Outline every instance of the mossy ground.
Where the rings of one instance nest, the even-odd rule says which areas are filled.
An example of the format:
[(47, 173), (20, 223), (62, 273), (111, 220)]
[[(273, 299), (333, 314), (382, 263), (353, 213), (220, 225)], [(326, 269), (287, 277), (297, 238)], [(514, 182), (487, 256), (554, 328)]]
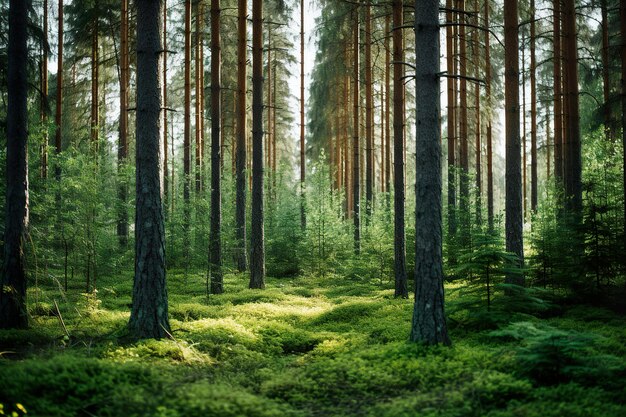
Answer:
[[(304, 277), (292, 279), (268, 279), (266, 290), (247, 290), (247, 280), (243, 275), (228, 274), (225, 279), (226, 294), (205, 296), (203, 276), (190, 274), (186, 279), (180, 271), (170, 271), (168, 279), (173, 340), (129, 342), (124, 329), (129, 316), (131, 276), (100, 279), (98, 295), (81, 295), (79, 287), (71, 288), (66, 297), (52, 282), (30, 291), (31, 329), (24, 331), (0, 331), (0, 402), (8, 412), (21, 403), (31, 416), (220, 416), (338, 416), (400, 417), (405, 416), (587, 416), (620, 417), (626, 416), (626, 328), (624, 318), (605, 310), (586, 307), (567, 308), (549, 318), (527, 318), (526, 331), (559, 330), (566, 340), (574, 334), (593, 335), (593, 346), (576, 354), (583, 358), (602, 358), (596, 373), (588, 362), (578, 362), (578, 368), (561, 368), (563, 378), (547, 382), (528, 373), (519, 349), (533, 349), (518, 337), (495, 337), (492, 329), (473, 329), (451, 321), (452, 347), (425, 347), (407, 342), (413, 302), (395, 299), (388, 283), (359, 281), (338, 277)], [(69, 335), (64, 332), (56, 313), (55, 299)], [(454, 293), (447, 300), (454, 304)]]

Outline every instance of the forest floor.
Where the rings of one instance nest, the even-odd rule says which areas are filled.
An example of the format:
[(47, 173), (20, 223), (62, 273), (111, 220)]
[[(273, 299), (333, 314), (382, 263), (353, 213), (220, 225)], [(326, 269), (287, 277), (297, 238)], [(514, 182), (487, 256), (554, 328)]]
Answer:
[[(378, 417), (425, 416), (604, 416), (626, 417), (626, 329), (623, 316), (588, 305), (554, 309), (540, 317), (515, 314), (497, 322), (458, 308), (464, 298), (450, 286), (447, 301), (453, 347), (425, 347), (408, 342), (413, 301), (394, 299), (389, 283), (357, 281), (339, 277), (279, 279), (267, 279), (267, 290), (247, 290), (247, 279), (241, 275), (226, 275), (226, 294), (206, 297), (202, 275), (189, 275), (186, 284), (181, 271), (170, 271), (168, 278), (172, 340), (130, 342), (124, 335), (129, 314), (131, 277), (101, 277), (97, 295), (82, 295), (78, 287), (69, 289), (67, 297), (52, 282), (30, 291), (31, 329), (24, 331), (0, 331), (0, 400), (5, 412), (24, 407), (30, 416), (157, 416), (161, 417), (228, 416), (367, 416)], [(58, 304), (67, 332), (60, 323), (54, 301)]]

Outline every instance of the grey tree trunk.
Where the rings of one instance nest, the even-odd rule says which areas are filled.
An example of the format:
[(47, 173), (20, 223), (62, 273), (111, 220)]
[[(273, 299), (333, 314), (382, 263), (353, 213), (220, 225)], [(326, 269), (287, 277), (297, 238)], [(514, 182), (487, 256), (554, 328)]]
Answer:
[(247, 130), (246, 115), (246, 99), (247, 83), (246, 70), (247, 50), (246, 46), (247, 38), (247, 0), (238, 0), (238, 50), (237, 48), (238, 72), (237, 116), (236, 149), (236, 236), (237, 244), (235, 258), (237, 268), (241, 273), (247, 270), (248, 261), (247, 257), (246, 232), (246, 158), (246, 134)]
[(406, 263), (405, 211), (404, 156), (404, 83), (403, 78), (404, 74), (403, 67), (404, 55), (403, 34), (400, 28), (403, 24), (403, 7), (402, 0), (394, 0), (392, 5), (393, 9), (393, 77), (393, 107), (394, 157), (394, 247), (395, 297), (408, 298), (408, 289)]
[(415, 299), (410, 340), (427, 344), (450, 344), (444, 312), (443, 266), (442, 255), (442, 182), (440, 128), (439, 42), (439, 24), (438, 20), (439, 0), (415, 0), (415, 18), (416, 56), (420, 57), (416, 66), (416, 124), (417, 128), (416, 141), (416, 236), (415, 275)]
[(252, 134), (253, 138), (252, 185), (252, 201), (251, 256), (251, 271), (249, 288), (265, 288), (265, 257), (264, 234), (264, 184), (263, 147), (263, 86), (264, 82), (263, 75), (263, 34), (262, 30), (263, 0), (253, 0), (252, 20), (253, 24), (253, 90), (252, 117), (253, 129)]
[(354, 238), (354, 251), (356, 255), (360, 254), (361, 248), (360, 217), (361, 213), (360, 206), (360, 162), (359, 109), (360, 94), (359, 73), (359, 38), (359, 4), (357, 3), (354, 13), (353, 44), (354, 73), (353, 102), (353, 196), (353, 216)]
[(211, 266), (211, 293), (218, 294), (223, 292), (221, 237), (221, 183), (220, 179), (221, 171), (221, 111), (221, 59), (220, 36), (220, 0), (211, 0), (211, 7), (211, 202), (209, 262)]
[(8, 98), (7, 113), (6, 198), (4, 244), (4, 259), (2, 273), (0, 280), (0, 328), (27, 328), (28, 322), (26, 307), (26, 297), (27, 279), (24, 262), (25, 233), (28, 226), (28, 171), (27, 150), (28, 132), (27, 128), (28, 116), (27, 104), (28, 88), (28, 71), (27, 64), (28, 56), (27, 41), (28, 11), (30, 7), (30, 0), (11, 0), (9, 4), (9, 38), (8, 43), (7, 94)]
[(138, 338), (161, 338), (169, 336), (168, 305), (165, 263), (165, 236), (161, 194), (160, 167), (161, 144), (160, 137), (161, 96), (159, 62), (162, 55), (161, 26), (162, 0), (137, 0), (137, 69), (136, 170), (135, 271), (132, 308), (129, 324), (129, 329), (132, 336)]
[[(517, 0), (505, 1), (504, 8), (505, 49), (505, 123), (506, 145), (506, 171), (505, 175), (506, 189), (505, 216), (506, 250), (517, 255), (521, 267), (524, 258), (523, 247), (523, 215), (522, 192), (520, 119), (519, 90), (519, 52), (518, 4)], [(511, 284), (524, 285), (524, 275), (517, 273), (507, 275), (506, 282)]]

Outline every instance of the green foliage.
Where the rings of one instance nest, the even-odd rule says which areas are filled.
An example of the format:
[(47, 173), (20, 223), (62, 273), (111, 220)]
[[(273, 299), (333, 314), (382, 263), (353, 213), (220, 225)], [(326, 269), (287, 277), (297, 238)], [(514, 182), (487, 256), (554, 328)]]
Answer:
[(492, 332), (491, 336), (510, 338), (522, 343), (517, 349), (516, 355), (522, 373), (531, 377), (540, 384), (555, 384), (573, 380), (585, 384), (602, 382), (616, 377), (615, 372), (624, 372), (626, 368), (620, 359), (612, 355), (599, 353), (593, 349), (597, 337), (589, 334), (563, 330), (549, 326), (530, 322), (516, 322), (503, 329)]

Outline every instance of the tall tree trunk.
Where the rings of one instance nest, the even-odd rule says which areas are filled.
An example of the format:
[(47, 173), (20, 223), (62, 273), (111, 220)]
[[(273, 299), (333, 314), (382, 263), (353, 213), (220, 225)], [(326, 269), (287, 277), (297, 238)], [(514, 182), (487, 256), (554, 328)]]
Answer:
[[(391, 188), (391, 149), (390, 151), (391, 143), (390, 112), (391, 78), (391, 60), (390, 39), (392, 36), (390, 29), (391, 24), (389, 15), (387, 15), (385, 21), (385, 105), (385, 148), (384, 167), (385, 165), (384, 175), (385, 191), (390, 194)], [(389, 204), (389, 199), (386, 200)]]
[(531, 0), (531, 15), (530, 38), (530, 73), (531, 95), (531, 181), (531, 211), (536, 213), (538, 201), (538, 183), (537, 160), (537, 104), (536, 81), (536, 54), (535, 50), (536, 36), (536, 25), (535, 20), (536, 16), (535, 7), (535, 0)]
[[(488, 224), (489, 230), (493, 230), (494, 226), (494, 205), (493, 172), (492, 126), (491, 117), (488, 117), (486, 130), (487, 152), (487, 198)], [(491, 89), (492, 78), (491, 61), (490, 33), (485, 30), (485, 68), (486, 90), (486, 98), (491, 113), (492, 102)], [(490, 0), (485, 0), (485, 26), (489, 28), (490, 20)]]
[(459, 44), (460, 88), (460, 101), (459, 128), (460, 150), (459, 156), (460, 170), (460, 210), (461, 236), (461, 247), (465, 248), (468, 244), (470, 235), (469, 206), (469, 163), (468, 140), (468, 115), (467, 92), (467, 44), (464, 12), (466, 7), (465, 0), (460, 0), (460, 16), (461, 16), (459, 29)]
[(415, 22), (416, 56), (420, 57), (416, 66), (416, 123), (417, 127), (416, 142), (416, 238), (415, 277), (415, 298), (412, 325), (411, 340), (429, 344), (450, 344), (444, 311), (443, 267), (442, 252), (442, 219), (440, 117), (439, 72), (439, 25), (438, 20), (439, 4), (438, 0), (415, 0)]
[(374, 144), (372, 124), (373, 126), (373, 108), (372, 77), (372, 68), (371, 33), (372, 29), (371, 20), (371, 0), (365, 0), (365, 80), (365, 102), (366, 118), (365, 122), (366, 138), (366, 222), (369, 222), (372, 213), (373, 195), (374, 171), (374, 157), (373, 150)]
[[(518, 256), (520, 267), (524, 263), (523, 243), (523, 214), (521, 172), (520, 108), (519, 103), (519, 51), (518, 4), (517, 0), (509, 0), (504, 3), (505, 62), (505, 111), (506, 159), (506, 170), (505, 177), (506, 187), (505, 218), (506, 250)], [(508, 284), (524, 285), (524, 275), (519, 273), (511, 273), (505, 278)]]
[(305, 199), (305, 176), (306, 172), (305, 167), (305, 129), (304, 106), (305, 93), (304, 82), (304, 7), (304, 0), (301, 0), (300, 9), (300, 198), (301, 200), (300, 209), (301, 229), (304, 230), (306, 226)]
[[(265, 106), (267, 109), (267, 130), (265, 133), (265, 164), (271, 171), (271, 160), (272, 151), (271, 147), (272, 137), (272, 110), (273, 106), (272, 99), (272, 69), (271, 65), (272, 55), (271, 45), (272, 35), (271, 23), (267, 28), (268, 35), (267, 52), (267, 68), (266, 72), (267, 76), (266, 78), (267, 82), (267, 102)], [(272, 185), (270, 180), (268, 186)], [(271, 190), (269, 192), (271, 196)]]
[(602, 67), (603, 83), (604, 119), (605, 131), (608, 138), (613, 139), (613, 126), (610, 99), (610, 87), (609, 54), (609, 33), (608, 10), (607, 0), (601, 0), (601, 14), (602, 44)]
[(238, 63), (237, 74), (237, 103), (236, 162), (236, 237), (237, 241), (235, 257), (237, 268), (240, 272), (246, 271), (248, 264), (247, 256), (246, 219), (246, 195), (247, 191), (246, 182), (247, 144), (246, 136), (247, 134), (247, 112), (246, 108), (247, 78), (247, 0), (238, 0), (238, 35), (237, 58)]
[(43, 34), (42, 47), (41, 70), (41, 83), (40, 88), (41, 92), (40, 109), (40, 119), (44, 129), (41, 148), (40, 146), (41, 164), (41, 178), (46, 179), (48, 176), (48, 129), (47, 125), (48, 117), (48, 50), (48, 0), (43, 0)]
[(527, 131), (526, 108), (526, 67), (525, 69), (526, 61), (525, 51), (526, 39), (525, 32), (522, 33), (521, 58), (521, 73), (522, 103), (521, 108), (522, 130), (521, 138), (522, 144), (522, 187), (523, 209), (523, 219), (526, 220), (527, 216)]
[(189, 261), (190, 235), (190, 215), (191, 209), (190, 205), (191, 173), (191, 16), (192, 8), (191, 0), (185, 0), (185, 5), (184, 18), (185, 22), (184, 29), (184, 120), (183, 143), (183, 220), (183, 244), (186, 261), (186, 265)]
[(563, 110), (562, 106), (563, 102), (562, 91), (562, 64), (561, 41), (561, 0), (553, 0), (553, 47), (554, 55), (553, 59), (554, 97), (554, 175), (557, 183), (561, 183), (563, 179)]
[(121, 246), (126, 246), (128, 239), (129, 228), (128, 225), (128, 212), (127, 208), (128, 186), (124, 177), (125, 166), (128, 154), (128, 96), (129, 74), (129, 65), (128, 0), (121, 0), (120, 26), (121, 30), (120, 36), (121, 40), (120, 45), (120, 108), (119, 131), (118, 154), (118, 177), (120, 181), (118, 191), (119, 207), (118, 211), (117, 232), (118, 239)]
[(252, 191), (252, 211), (251, 248), (251, 272), (249, 288), (265, 288), (265, 253), (264, 230), (264, 190), (263, 141), (264, 134), (263, 129), (263, 35), (263, 0), (253, 0), (252, 22), (253, 26), (252, 44), (253, 48), (253, 75), (252, 79), (253, 87), (253, 101), (252, 106), (253, 118), (252, 122), (253, 148), (252, 174), (253, 178)]
[(162, 79), (163, 89), (163, 149), (164, 153), (163, 164), (163, 168), (164, 190), (163, 195), (165, 215), (167, 217), (169, 210), (170, 181), (168, 167), (169, 163), (168, 144), (168, 116), (169, 114), (167, 92), (167, 55), (168, 51), (167, 40), (167, 0), (163, 0), (163, 51)]
[(353, 70), (354, 72), (353, 77), (354, 81), (353, 88), (353, 164), (353, 209), (354, 243), (354, 250), (356, 254), (360, 254), (361, 247), (360, 236), (360, 138), (359, 103), (360, 99), (359, 62), (359, 57), (360, 53), (359, 46), (360, 39), (359, 38), (359, 3), (357, 3), (354, 12), (353, 45)]
[[(447, 71), (450, 76), (447, 79), (447, 141), (448, 153), (447, 157), (448, 177), (447, 195), (448, 233), (448, 238), (452, 241), (456, 233), (457, 226), (456, 221), (456, 116), (456, 79), (451, 76), (455, 74), (455, 53), (454, 42), (456, 39), (456, 28), (453, 26), (455, 13), (452, 12), (453, 7), (452, 0), (446, 0), (446, 6), (447, 7), (446, 18), (448, 25), (446, 29), (446, 39)], [(448, 251), (452, 251), (452, 245), (449, 245)], [(451, 261), (454, 257), (453, 254), (450, 254)]]
[(9, 0), (9, 28), (7, 76), (7, 133), (5, 222), (4, 241), (4, 260), (0, 278), (0, 328), (28, 328), (28, 320), (26, 301), (27, 278), (25, 268), (24, 249), (29, 218), (28, 203), (29, 196), (27, 147), (28, 137), (28, 111), (27, 107), (28, 89), (28, 53), (27, 40), (28, 12), (31, 2), (27, 0)]
[(161, 26), (162, 8), (162, 0), (136, 0), (137, 14), (137, 78), (136, 167), (135, 272), (132, 307), (129, 323), (129, 329), (132, 336), (138, 338), (162, 338), (171, 336), (168, 318), (168, 305), (165, 263), (165, 240), (164, 221), (161, 196), (160, 163), (161, 144), (160, 139), (161, 96), (159, 61), (162, 56)]
[(403, 65), (404, 57), (403, 32), (403, 0), (394, 0), (392, 4), (393, 10), (393, 95), (393, 100), (394, 160), (394, 247), (395, 297), (408, 298), (408, 289), (406, 259), (405, 216), (404, 147), (404, 83), (403, 78), (404, 74)]
[[(476, 198), (476, 221), (477, 225), (482, 225), (482, 163), (481, 158), (482, 154), (481, 133), (481, 109), (480, 84), (475, 81), (474, 86), (475, 112), (475, 142)], [(473, 32), (472, 41), (475, 60), (473, 67), (475, 78), (480, 79), (480, 49), (478, 31), (475, 27)], [(473, 23), (478, 27), (479, 25), (479, 5), (478, 0), (474, 0), (474, 4), (475, 14)]]
[(622, 119), (622, 135), (623, 157), (623, 179), (624, 223), (624, 244), (626, 248), (626, 3), (622, 2), (620, 4), (620, 21), (621, 43), (621, 91)]
[(565, 53), (566, 59), (565, 74), (566, 96), (568, 111), (568, 120), (567, 137), (565, 153), (566, 193), (566, 207), (577, 217), (581, 215), (582, 207), (582, 167), (580, 133), (578, 71), (578, 56), (576, 34), (576, 14), (574, 0), (564, 0), (564, 6), (565, 30), (564, 37), (566, 41), (566, 48)]
[(211, 267), (211, 293), (218, 294), (223, 293), (221, 234), (221, 158), (221, 109), (221, 58), (220, 35), (220, 0), (211, 0), (211, 7), (211, 223), (209, 255), (209, 260)]
[(94, 151), (96, 160), (97, 160), (97, 155), (99, 136), (99, 62), (99, 30), (98, 17), (94, 17), (92, 24), (92, 39), (91, 62), (91, 141), (92, 151)]
[(204, 116), (204, 73), (203, 50), (204, 11), (203, 2), (199, 0), (196, 5), (196, 52), (195, 56), (196, 58), (195, 75), (196, 81), (195, 85), (196, 89), (196, 105), (195, 114), (196, 118), (195, 141), (195, 188), (197, 194), (202, 190), (203, 174), (203, 155), (204, 131), (203, 126)]
[[(58, 156), (62, 150), (62, 112), (63, 90), (63, 39), (64, 35), (63, 24), (64, 17), (63, 6), (63, 0), (58, 0), (58, 41), (57, 64), (57, 85), (56, 98), (55, 121), (56, 128), (55, 131), (55, 152)], [(58, 160), (55, 165), (55, 176), (57, 181), (60, 181), (61, 177), (61, 169)], [(60, 200), (60, 195), (57, 195), (57, 200)]]

